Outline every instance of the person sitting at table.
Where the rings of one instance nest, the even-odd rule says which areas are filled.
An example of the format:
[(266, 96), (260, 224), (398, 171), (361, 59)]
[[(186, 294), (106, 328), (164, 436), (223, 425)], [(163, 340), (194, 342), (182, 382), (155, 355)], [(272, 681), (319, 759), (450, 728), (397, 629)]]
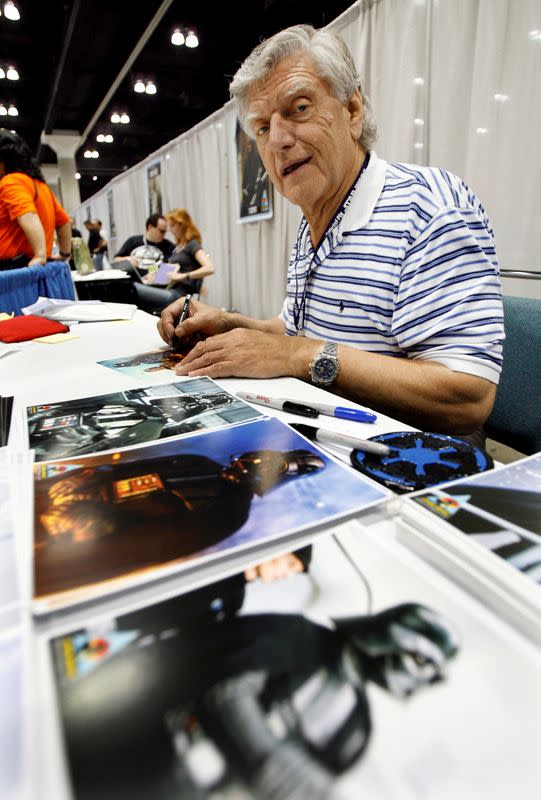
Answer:
[(261, 321), (192, 302), (188, 319), (178, 325), (182, 301), (165, 308), (157, 327), (166, 342), (198, 334), (201, 338), (176, 369), (178, 375), (238, 376), (264, 378), (291, 376), (314, 383), (424, 430), (466, 435), (479, 429), (491, 410), (501, 369), (503, 329), (501, 288), (491, 226), (479, 200), (460, 178), (441, 169), (382, 161), (374, 152), (375, 126), (352, 56), (340, 34), (303, 24), (281, 31), (257, 47), (237, 71), (230, 88), (241, 124), (256, 142), (262, 161), (276, 189), (304, 212), (290, 261), (286, 299), (279, 316)]
[(43, 175), (24, 139), (15, 132), (4, 128), (0, 128), (0, 270), (4, 270), (45, 263), (52, 257), (55, 229), (58, 237), (59, 257), (69, 259), (71, 252), (71, 225), (69, 217), (45, 182)]
[(167, 222), (176, 242), (168, 261), (173, 266), (168, 275), (170, 282), (165, 288), (151, 285), (153, 277), (152, 272), (143, 278), (144, 284), (134, 284), (137, 296), (137, 304), (141, 309), (151, 312), (159, 312), (180, 297), (195, 293), (199, 293), (202, 280), (214, 274), (214, 266), (209, 256), (203, 248), (201, 233), (186, 210), (181, 208), (176, 208), (166, 214)]
[(145, 234), (131, 236), (127, 239), (116, 253), (112, 263), (126, 271), (138, 280), (141, 273), (146, 274), (149, 265), (157, 263), (163, 260), (167, 261), (173, 253), (174, 245), (166, 236), (167, 230), (167, 221), (160, 213), (154, 213), (149, 216), (145, 223)]

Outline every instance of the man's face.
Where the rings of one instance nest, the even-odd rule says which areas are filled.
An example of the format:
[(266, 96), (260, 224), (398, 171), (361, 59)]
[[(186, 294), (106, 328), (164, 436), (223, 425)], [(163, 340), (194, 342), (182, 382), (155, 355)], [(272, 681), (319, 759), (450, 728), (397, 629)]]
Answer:
[(150, 225), (147, 229), (147, 239), (152, 242), (161, 242), (164, 238), (167, 232), (167, 221), (163, 218), (159, 218), (156, 227)]
[(334, 97), (327, 82), (318, 76), (312, 60), (307, 53), (298, 53), (283, 59), (262, 83), (254, 87), (249, 98), (247, 122), (256, 140), (260, 155), (274, 186), (291, 202), (301, 207), (308, 218), (319, 209), (335, 207), (350, 186), (360, 166), (359, 159), (361, 151), (357, 141), (362, 131), (363, 115), (362, 99), (358, 91), (344, 104)]

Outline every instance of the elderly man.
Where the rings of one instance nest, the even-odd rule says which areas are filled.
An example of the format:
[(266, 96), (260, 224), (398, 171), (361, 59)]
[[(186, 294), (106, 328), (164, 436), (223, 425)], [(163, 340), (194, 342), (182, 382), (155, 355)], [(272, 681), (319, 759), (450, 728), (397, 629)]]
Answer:
[(179, 375), (239, 376), (252, 377), (296, 376), (426, 430), (463, 434), (477, 430), (491, 410), (501, 367), (502, 313), (500, 282), (490, 225), (480, 202), (458, 177), (439, 169), (384, 162), (371, 150), (375, 130), (352, 58), (342, 38), (331, 31), (317, 31), (309, 26), (298, 26), (282, 31), (257, 47), (238, 70), (230, 87), (243, 126), (254, 139), (275, 188), (304, 212), (289, 265), (287, 297), (280, 315), (272, 320), (257, 320), (192, 303), (191, 317), (177, 325), (182, 300), (165, 309), (158, 326), (165, 341), (198, 333), (202, 338), (176, 370)]

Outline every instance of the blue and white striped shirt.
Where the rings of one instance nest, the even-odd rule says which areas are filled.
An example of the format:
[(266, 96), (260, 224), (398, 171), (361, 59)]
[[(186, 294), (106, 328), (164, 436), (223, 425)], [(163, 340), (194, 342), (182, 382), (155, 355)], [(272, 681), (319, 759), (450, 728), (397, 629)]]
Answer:
[[(455, 371), (470, 373), (498, 383), (502, 360), (503, 320), (500, 279), (490, 223), (478, 199), (458, 177), (441, 169), (385, 162), (371, 152), (370, 163), (328, 229), (316, 253), (312, 246), (308, 224), (303, 217), (289, 265), (287, 295), (281, 314), (288, 335), (303, 334), (386, 355), (436, 361)], [(296, 329), (293, 312), (295, 301), (301, 306), (304, 297), (304, 312)]]

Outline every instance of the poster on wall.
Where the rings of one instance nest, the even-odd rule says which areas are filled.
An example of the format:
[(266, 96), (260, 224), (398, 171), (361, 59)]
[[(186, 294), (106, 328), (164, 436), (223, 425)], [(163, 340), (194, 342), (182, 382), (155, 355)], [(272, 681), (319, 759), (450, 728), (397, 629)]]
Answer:
[(235, 133), (237, 184), (238, 222), (244, 223), (254, 220), (269, 219), (273, 216), (272, 195), (272, 185), (260, 157), (255, 143), (242, 129), (237, 118), (235, 125)]
[(163, 212), (161, 178), (161, 164), (159, 160), (149, 163), (147, 170), (148, 198), (149, 202), (149, 215), (156, 213), (162, 214)]
[(112, 189), (107, 191), (107, 202), (109, 222), (109, 235), (110, 239), (116, 239), (116, 226), (114, 214), (113, 195)]

